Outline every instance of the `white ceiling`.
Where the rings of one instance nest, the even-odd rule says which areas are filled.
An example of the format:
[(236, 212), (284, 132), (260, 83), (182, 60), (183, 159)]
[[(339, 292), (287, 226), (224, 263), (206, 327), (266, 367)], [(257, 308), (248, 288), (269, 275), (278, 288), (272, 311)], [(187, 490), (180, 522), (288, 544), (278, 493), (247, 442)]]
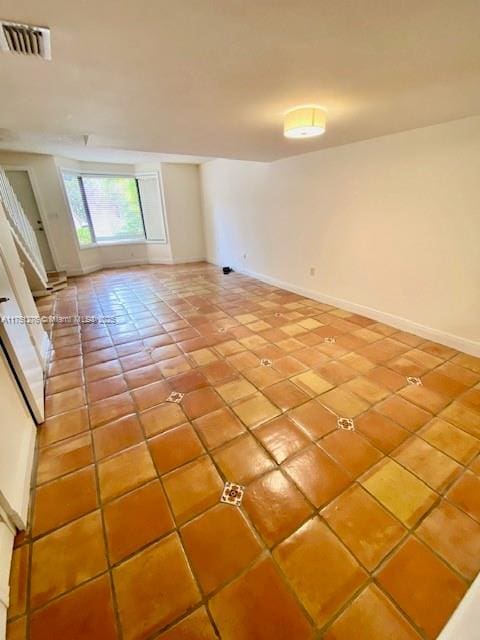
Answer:
[[(0, 18), (51, 27), (52, 34), (52, 62), (0, 53), (0, 130), (0, 147), (52, 152), (52, 146), (70, 157), (110, 161), (119, 154), (111, 149), (194, 156), (198, 162), (207, 157), (226, 157), (266, 161), (480, 113), (480, 0), (223, 0), (17, 0), (1, 0)], [(327, 133), (313, 140), (286, 140), (282, 134), (282, 120), (285, 110), (306, 103), (317, 103), (328, 109)], [(89, 134), (87, 147), (83, 136)]]

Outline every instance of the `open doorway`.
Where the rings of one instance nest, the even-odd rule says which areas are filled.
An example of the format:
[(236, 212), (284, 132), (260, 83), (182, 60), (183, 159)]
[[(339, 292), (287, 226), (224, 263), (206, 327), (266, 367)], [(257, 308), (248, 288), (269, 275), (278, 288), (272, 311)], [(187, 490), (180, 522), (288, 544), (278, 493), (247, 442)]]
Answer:
[(28, 171), (25, 169), (10, 169), (4, 171), (35, 233), (43, 261), (46, 271), (55, 271), (56, 268), (42, 219)]

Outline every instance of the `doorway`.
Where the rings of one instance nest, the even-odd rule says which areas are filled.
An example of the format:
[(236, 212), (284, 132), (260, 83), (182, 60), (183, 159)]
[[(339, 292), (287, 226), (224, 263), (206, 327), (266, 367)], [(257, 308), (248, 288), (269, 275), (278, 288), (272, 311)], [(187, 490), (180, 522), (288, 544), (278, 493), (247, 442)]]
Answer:
[(13, 169), (4, 171), (35, 233), (43, 261), (46, 271), (55, 271), (55, 265), (37, 202), (32, 186), (28, 171), (23, 169)]

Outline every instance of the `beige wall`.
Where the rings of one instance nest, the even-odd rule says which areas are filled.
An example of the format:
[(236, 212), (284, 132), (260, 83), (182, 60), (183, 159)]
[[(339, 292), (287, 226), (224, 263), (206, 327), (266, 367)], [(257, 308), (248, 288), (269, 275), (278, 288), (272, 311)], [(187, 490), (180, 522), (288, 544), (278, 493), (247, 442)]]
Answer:
[(212, 262), (230, 265), (303, 292), (470, 351), (480, 353), (480, 117), (474, 117), (299, 156), (267, 164), (216, 159), (201, 166), (207, 257)]

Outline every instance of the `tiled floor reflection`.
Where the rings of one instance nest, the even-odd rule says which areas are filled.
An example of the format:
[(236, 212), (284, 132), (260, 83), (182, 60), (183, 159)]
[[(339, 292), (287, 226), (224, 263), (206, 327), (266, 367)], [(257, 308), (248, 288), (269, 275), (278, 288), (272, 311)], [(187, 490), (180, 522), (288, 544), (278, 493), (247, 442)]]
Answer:
[[(324, 637), (329, 640), (406, 640), (436, 638), (480, 568), (480, 360), (365, 318), (289, 293), (238, 274), (224, 275), (213, 266), (200, 264), (107, 271), (74, 280), (56, 298), (55, 314), (114, 317), (115, 324), (56, 324), (53, 328), (46, 403), (48, 417), (39, 430), (36, 481), (29, 532), (18, 537), (12, 568), (9, 640), (131, 640), (150, 639), (299, 640)], [(245, 488), (239, 505), (220, 502), (227, 481)], [(41, 309), (48, 313), (52, 300), (44, 300)]]

